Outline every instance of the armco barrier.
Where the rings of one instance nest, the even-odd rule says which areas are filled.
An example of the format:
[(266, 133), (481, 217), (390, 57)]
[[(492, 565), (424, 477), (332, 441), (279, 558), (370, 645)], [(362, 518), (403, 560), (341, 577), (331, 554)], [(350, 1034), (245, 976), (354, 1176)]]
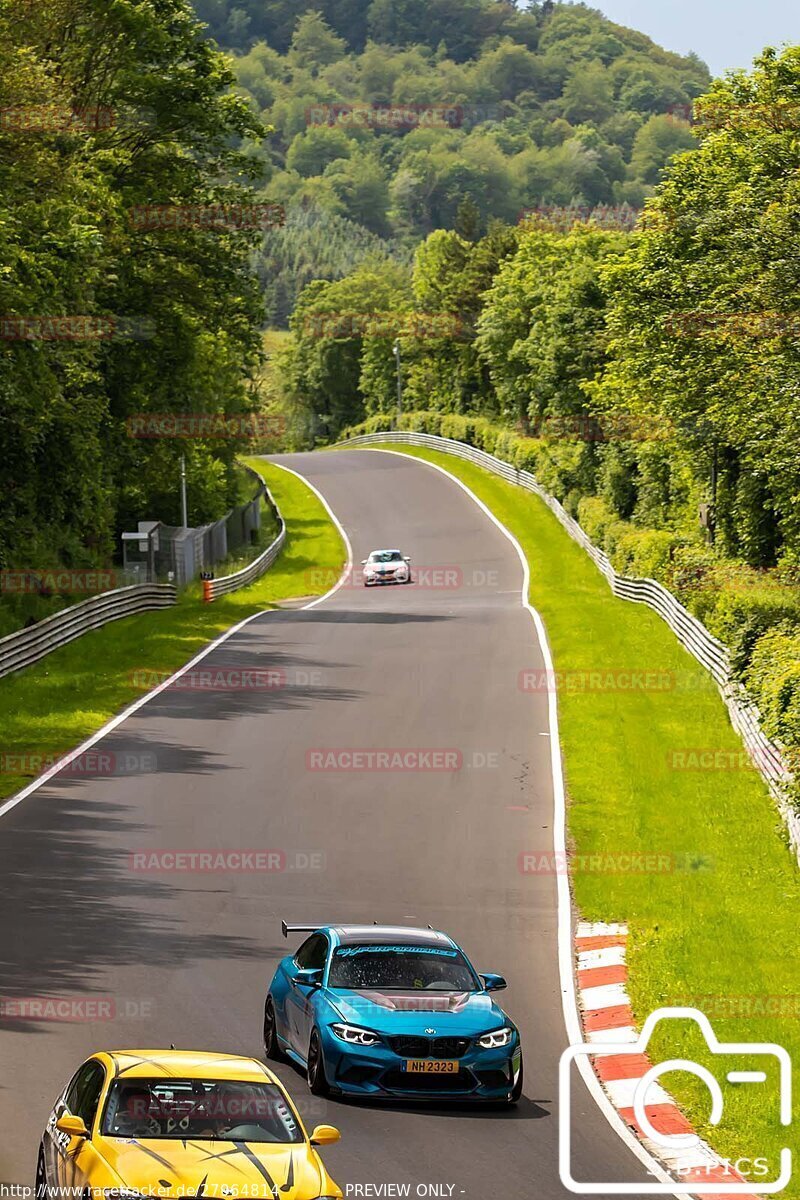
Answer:
[(608, 581), (614, 595), (623, 599), (648, 605), (666, 622), (686, 649), (712, 676), (728, 709), (732, 725), (739, 734), (754, 764), (766, 781), (784, 819), (794, 851), (800, 862), (800, 817), (787, 796), (787, 786), (793, 779), (780, 746), (766, 737), (761, 728), (758, 710), (739, 683), (732, 677), (727, 649), (660, 583), (651, 579), (638, 579), (618, 575), (604, 552), (594, 545), (579, 524), (565, 511), (560, 502), (544, 490), (532, 474), (503, 462), (486, 452), (457, 441), (432, 435), (402, 431), (389, 431), (350, 438), (338, 444), (354, 446), (389, 442), (431, 448), (471, 462), (539, 496), (574, 540), (582, 546)]
[(164, 608), (176, 603), (176, 588), (172, 585), (145, 584), (116, 589), (97, 595), (39, 621), (35, 626), (10, 634), (0, 640), (0, 677), (28, 666), (60, 647), (88, 632), (112, 621), (144, 611)]
[(233, 574), (215, 579), (205, 580), (203, 584), (203, 597), (206, 602), (211, 602), (221, 596), (239, 589), (255, 581), (273, 564), (284, 544), (286, 537), (286, 529), (284, 521), (264, 481), (260, 476), (256, 476), (263, 486), (263, 493), (259, 492), (259, 500), (262, 493), (278, 522), (279, 530), (275, 539), (265, 551), (244, 568)]
[[(42, 620), (32, 627), (10, 634), (0, 640), (0, 678), (28, 666), (83, 634), (115, 620), (144, 611), (160, 609), (177, 603), (177, 588), (172, 584), (145, 584), (112, 590), (90, 598)], [(265, 497), (279, 523), (279, 532), (272, 544), (257, 558), (240, 571), (232, 575), (204, 582), (204, 599), (209, 600), (247, 585), (261, 576), (273, 563), (285, 541), (286, 531), (283, 519), (262, 477), (248, 468), (261, 486), (255, 499), (260, 503), (261, 495)]]

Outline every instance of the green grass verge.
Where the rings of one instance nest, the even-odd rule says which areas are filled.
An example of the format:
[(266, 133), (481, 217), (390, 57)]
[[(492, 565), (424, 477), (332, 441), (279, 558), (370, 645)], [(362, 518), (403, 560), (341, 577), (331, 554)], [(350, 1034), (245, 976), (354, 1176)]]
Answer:
[[(319, 500), (300, 478), (260, 460), (247, 460), (263, 474), (287, 524), (287, 541), (277, 561), (259, 581), (211, 604), (203, 604), (197, 584), (186, 590), (177, 606), (116, 621), (73, 642), (13, 676), (0, 679), (0, 754), (56, 757), (72, 749), (143, 692), (131, 674), (139, 668), (161, 673), (173, 672), (225, 630), (251, 614), (273, 607), (281, 600), (324, 592), (339, 575), (346, 556), (342, 539)], [(29, 765), (25, 771), (0, 771), (0, 798), (12, 795), (39, 773)]]
[[(631, 929), (629, 989), (638, 1026), (659, 1005), (686, 1004), (705, 1010), (722, 1041), (778, 1042), (800, 1061), (800, 877), (767, 789), (754, 769), (676, 769), (673, 753), (699, 748), (731, 753), (738, 765), (741, 745), (715, 688), (660, 618), (646, 606), (615, 599), (602, 576), (541, 501), (477, 467), (436, 451), (402, 448), (405, 453), (437, 463), (465, 482), (520, 541), (531, 567), (530, 599), (545, 621), (557, 673), (565, 677), (558, 695), (561, 740), (565, 766), (575, 903), (586, 920), (627, 921)], [(772, 1180), (779, 1148), (790, 1143), (779, 1127), (776, 1092), (757, 1085), (724, 1085), (725, 1117), (715, 1130), (706, 1124), (710, 1103), (706, 1088), (684, 1071), (665, 1080), (699, 1130), (723, 1156), (768, 1156)], [(683, 1057), (706, 1064), (720, 1078), (720, 1064), (704, 1051), (691, 1023), (681, 1022), (655, 1041), (653, 1059)], [(621, 672), (655, 672), (664, 690), (578, 689), (589, 673), (615, 681)], [(661, 870), (638, 874), (625, 870), (624, 855), (653, 855), (661, 859)], [(782, 1195), (800, 1196), (795, 1182)], [(521, 850), (546, 850), (535, 843)], [(604, 865), (587, 861), (599, 854)]]

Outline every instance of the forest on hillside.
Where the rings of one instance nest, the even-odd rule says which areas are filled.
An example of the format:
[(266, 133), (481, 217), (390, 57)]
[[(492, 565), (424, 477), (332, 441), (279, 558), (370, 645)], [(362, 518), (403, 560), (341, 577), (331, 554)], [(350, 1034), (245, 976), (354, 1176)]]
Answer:
[[(270, 318), (282, 326), (302, 284), (312, 277), (332, 279), (347, 273), (354, 257), (402, 261), (419, 241), (437, 228), (485, 231), (492, 217), (514, 224), (525, 210), (552, 205), (603, 206), (639, 210), (672, 155), (696, 143), (690, 123), (692, 101), (710, 85), (707, 68), (695, 57), (668, 53), (637, 32), (615, 25), (587, 5), (546, 3), (522, 9), (494, 0), (386, 3), (382, 0), (331, 0), (308, 9), (296, 0), (267, 4), (233, 0), (196, 0), (195, 9), (221, 44), (232, 52), (239, 93), (274, 133), (248, 152), (260, 163), (263, 196), (286, 206), (288, 225), (267, 235), (261, 268)], [(328, 239), (330, 228), (346, 236)]]

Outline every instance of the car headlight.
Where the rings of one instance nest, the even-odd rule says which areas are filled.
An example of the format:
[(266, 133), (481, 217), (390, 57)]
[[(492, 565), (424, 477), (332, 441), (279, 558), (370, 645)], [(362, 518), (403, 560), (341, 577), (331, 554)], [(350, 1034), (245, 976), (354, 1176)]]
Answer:
[(335, 1035), (342, 1040), (352, 1045), (371, 1046), (380, 1044), (381, 1040), (380, 1036), (373, 1031), (343, 1023), (333, 1023), (331, 1028)]
[(481, 1036), (478, 1040), (478, 1045), (484, 1048), (491, 1049), (503, 1047), (509, 1045), (513, 1037), (513, 1031), (511, 1027), (504, 1027)]

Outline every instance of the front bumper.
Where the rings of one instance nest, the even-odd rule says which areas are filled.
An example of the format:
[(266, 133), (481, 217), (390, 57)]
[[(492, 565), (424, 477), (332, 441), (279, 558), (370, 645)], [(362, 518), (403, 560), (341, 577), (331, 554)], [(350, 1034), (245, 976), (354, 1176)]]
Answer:
[(509, 1046), (492, 1050), (480, 1048), (473, 1042), (465, 1054), (458, 1059), (459, 1067), (458, 1074), (424, 1074), (408, 1072), (404, 1069), (407, 1060), (394, 1052), (388, 1045), (365, 1047), (346, 1045), (329, 1031), (324, 1031), (322, 1041), (328, 1082), (346, 1095), (366, 1097), (425, 1100), (490, 1101), (507, 1099), (513, 1089), (521, 1065), (521, 1048), (517, 1033)]
[(365, 575), (365, 582), (368, 584), (381, 584), (405, 582), (408, 573), (402, 572), (392, 572), (379, 575), (373, 574)]

